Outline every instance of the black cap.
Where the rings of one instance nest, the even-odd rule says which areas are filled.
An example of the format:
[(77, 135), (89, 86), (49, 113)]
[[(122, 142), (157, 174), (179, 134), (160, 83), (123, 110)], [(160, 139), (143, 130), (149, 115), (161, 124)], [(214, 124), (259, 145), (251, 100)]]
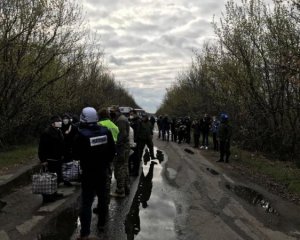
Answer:
[(61, 120), (60, 116), (58, 115), (54, 115), (50, 118), (50, 122), (51, 124), (55, 122), (60, 122)]

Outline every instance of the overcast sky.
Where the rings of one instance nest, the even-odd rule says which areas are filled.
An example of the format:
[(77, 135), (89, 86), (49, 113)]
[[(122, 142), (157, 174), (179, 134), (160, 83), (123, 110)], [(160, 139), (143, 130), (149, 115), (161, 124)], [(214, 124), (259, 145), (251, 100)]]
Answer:
[(106, 63), (114, 75), (116, 80), (121, 82), (133, 97), (137, 103), (148, 112), (155, 112), (161, 103), (167, 88), (174, 82), (178, 73), (183, 71), (190, 65), (193, 54), (193, 50), (200, 49), (204, 41), (209, 41), (214, 35), (211, 23), (214, 15), (219, 18), (220, 14), (224, 9), (225, 4), (225, 0), (175, 0), (171, 1), (167, 0), (83, 0), (84, 4), (84, 10), (92, 30), (97, 32), (100, 37), (100, 44), (104, 48)]

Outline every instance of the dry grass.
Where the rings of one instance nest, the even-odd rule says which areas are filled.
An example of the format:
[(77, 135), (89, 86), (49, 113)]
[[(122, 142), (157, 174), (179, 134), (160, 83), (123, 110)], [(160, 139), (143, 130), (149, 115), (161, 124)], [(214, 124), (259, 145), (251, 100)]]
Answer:
[(0, 152), (0, 174), (6, 174), (11, 172), (15, 170), (15, 169), (28, 164), (32, 164), (32, 163), (37, 161), (37, 145), (35, 144), (31, 144), (27, 145), (17, 146), (12, 147), (8, 150)]

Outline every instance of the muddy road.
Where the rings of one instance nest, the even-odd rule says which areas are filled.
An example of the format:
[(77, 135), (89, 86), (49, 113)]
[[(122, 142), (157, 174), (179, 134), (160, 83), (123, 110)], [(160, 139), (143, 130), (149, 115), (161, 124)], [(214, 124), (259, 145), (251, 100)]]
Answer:
[[(300, 239), (300, 208), (273, 195), (257, 185), (245, 181), (227, 165), (216, 163), (214, 159), (206, 159), (200, 151), (207, 151), (194, 149), (185, 144), (180, 145), (172, 142), (163, 142), (155, 138), (154, 143), (159, 154), (159, 159), (155, 160), (145, 159), (140, 177), (132, 178), (131, 194), (124, 199), (111, 199), (109, 218), (105, 228), (100, 231), (96, 228), (97, 216), (93, 214), (92, 225), (92, 235), (102, 240), (124, 240), (128, 239), (145, 240), (157, 239), (170, 240), (196, 240), (200, 239), (209, 240), (222, 239), (226, 240), (237, 239), (270, 239), (275, 240)], [(42, 239), (46, 240), (55, 239), (76, 239), (79, 231), (78, 204), (63, 212), (44, 232)], [(113, 181), (112, 190), (116, 186)], [(61, 234), (66, 231), (69, 234)]]

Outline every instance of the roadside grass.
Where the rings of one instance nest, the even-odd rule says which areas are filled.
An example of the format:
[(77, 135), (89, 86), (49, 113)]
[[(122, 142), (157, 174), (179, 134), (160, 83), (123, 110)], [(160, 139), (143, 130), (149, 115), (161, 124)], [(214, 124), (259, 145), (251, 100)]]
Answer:
[(291, 162), (282, 161), (274, 160), (270, 160), (258, 153), (253, 153), (246, 151), (240, 149), (235, 146), (231, 147), (231, 160), (234, 164), (238, 164), (242, 165), (246, 167), (251, 171), (257, 172), (261, 174), (265, 175), (269, 177), (280, 184), (286, 186), (287, 190), (292, 193), (300, 194), (300, 170), (295, 163)]
[(10, 148), (4, 151), (0, 152), (0, 174), (3, 174), (8, 173), (14, 169), (21, 166), (22, 165), (30, 164), (36, 161), (37, 155), (37, 145), (33, 143), (32, 144), (10, 147)]

